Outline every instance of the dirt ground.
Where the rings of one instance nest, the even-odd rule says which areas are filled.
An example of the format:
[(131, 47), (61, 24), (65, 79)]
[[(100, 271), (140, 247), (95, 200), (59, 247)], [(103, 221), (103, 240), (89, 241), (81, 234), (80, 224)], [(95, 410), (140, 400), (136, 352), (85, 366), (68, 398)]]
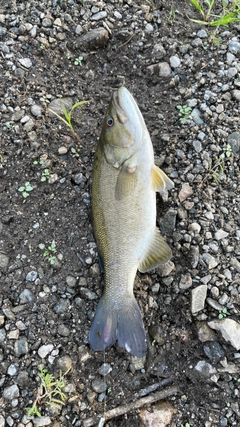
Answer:
[[(60, 12), (70, 17), (64, 32), (66, 37), (45, 45), (43, 39), (49, 40), (49, 33), (39, 34), (40, 39), (15, 33), (9, 23), (16, 16), (34, 21), (34, 14), (23, 8), (21, 2), (0, 4), (0, 13), (7, 18), (0, 25), (8, 31), (1, 35), (1, 45), (12, 38), (13, 42), (8, 45), (14, 56), (7, 59), (3, 50), (1, 59), (0, 94), (2, 106), (0, 116), (0, 240), (1, 264), (0, 281), (1, 361), (0, 393), (1, 414), (8, 426), (37, 425), (34, 420), (27, 421), (25, 408), (33, 404), (39, 385), (39, 365), (43, 364), (54, 375), (71, 366), (66, 378), (68, 400), (65, 405), (52, 410), (44, 399), (37, 405), (41, 414), (50, 417), (53, 427), (83, 425), (83, 420), (96, 414), (100, 419), (104, 410), (103, 398), (107, 396), (106, 409), (110, 410), (131, 401), (139, 390), (169, 377), (179, 391), (168, 399), (176, 410), (170, 425), (178, 427), (188, 425), (198, 427), (236, 426), (240, 424), (239, 395), (239, 351), (219, 335), (200, 341), (199, 324), (218, 318), (219, 311), (207, 303), (196, 316), (191, 310), (191, 289), (210, 273), (220, 281), (220, 296), (229, 294), (228, 312), (232, 320), (239, 320), (239, 271), (235, 275), (237, 293), (233, 299), (229, 285), (221, 275), (229, 266), (231, 257), (239, 258), (239, 240), (231, 238), (232, 252), (221, 246), (218, 253), (219, 266), (210, 271), (204, 263), (194, 264), (192, 246), (199, 248), (201, 255), (206, 244), (206, 232), (214, 232), (218, 227), (214, 223), (192, 238), (191, 245), (182, 237), (189, 232), (188, 225), (203, 220), (205, 206), (209, 203), (216, 214), (221, 206), (231, 207), (230, 214), (222, 217), (222, 227), (232, 219), (233, 236), (239, 226), (239, 153), (234, 154), (225, 169), (225, 180), (218, 182), (204, 170), (194, 172), (193, 168), (203, 161), (199, 152), (194, 153), (190, 142), (192, 135), (200, 132), (204, 125), (180, 123), (177, 105), (184, 105), (189, 98), (203, 99), (199, 72), (216, 73), (217, 78), (205, 75), (205, 89), (224, 79), (218, 75), (223, 59), (224, 47), (212, 44), (209, 38), (214, 29), (207, 28), (206, 48), (191, 45), (201, 26), (191, 22), (186, 15), (198, 16), (187, 1), (152, 1), (109, 2), (118, 12), (138, 13), (160, 13), (161, 20), (150, 33), (138, 22), (133, 26), (123, 20), (108, 21), (113, 25), (104, 46), (79, 46), (74, 24), (74, 11), (81, 8), (91, 10), (91, 2), (57, 2), (54, 10), (52, 1), (42, 5), (36, 1), (34, 7), (44, 14), (45, 8)], [(143, 318), (148, 341), (148, 350), (145, 362), (139, 370), (129, 354), (116, 346), (104, 353), (91, 351), (87, 337), (96, 306), (102, 292), (103, 280), (98, 267), (98, 255), (91, 224), (91, 182), (93, 159), (104, 116), (113, 90), (123, 84), (131, 91), (141, 110), (152, 138), (155, 154), (162, 168), (174, 180), (175, 188), (164, 201), (157, 196), (157, 222), (173, 251), (173, 257), (167, 274), (157, 269), (149, 274), (137, 274), (134, 290)], [(72, 104), (84, 100), (90, 101), (74, 110), (72, 124), (80, 140), (75, 138), (68, 127), (48, 110), (50, 102), (57, 98), (69, 98)], [(171, 70), (170, 75), (162, 76), (150, 66), (165, 61), (177, 53), (182, 57), (181, 65)], [(137, 410), (108, 421), (107, 427), (140, 425), (139, 414)], [(215, 131), (220, 124), (210, 117), (204, 119), (206, 147), (220, 144)], [(192, 174), (191, 186), (193, 193), (188, 200), (193, 202), (192, 207), (184, 207), (188, 217), (181, 214), (182, 205), (178, 196), (183, 184), (189, 182), (188, 171)], [(189, 55), (193, 55), (192, 68), (184, 63), (184, 55), (178, 47), (191, 44)], [(9, 400), (1, 394), (13, 384), (18, 384), (19, 395)], [(84, 33), (95, 28), (105, 28), (100, 21), (84, 21)], [(218, 32), (230, 31), (222, 43), (239, 34), (239, 27), (234, 25), (229, 29), (219, 28)], [(214, 369), (210, 374), (194, 368), (200, 360)], [(26, 114), (33, 120), (34, 126), (27, 129), (21, 120)], [(19, 65), (18, 59), (28, 57), (33, 62), (30, 68)], [(108, 363), (110, 371), (104, 378), (98, 372), (103, 363)], [(211, 352), (210, 359), (206, 354), (206, 343), (214, 342), (217, 350)], [(180, 287), (181, 277), (190, 277), (193, 286)], [(239, 116), (238, 101), (229, 110), (233, 118)], [(28, 181), (31, 186), (28, 197), (24, 198), (21, 189)], [(46, 345), (53, 345), (43, 358), (39, 349)], [(231, 123), (231, 131), (238, 131), (238, 119)], [(162, 52), (152, 49), (159, 43), (165, 48)], [(83, 57), (80, 65), (74, 65), (74, 58)], [(207, 295), (213, 298), (213, 294), (210, 280)], [(176, 151), (182, 149), (185, 155), (177, 158)], [(32, 110), (33, 104), (40, 107), (39, 114)], [(16, 374), (9, 374), (11, 366), (16, 368)], [(100, 388), (92, 384), (97, 378), (100, 382)], [(144, 25), (158, 21), (150, 18)], [(17, 70), (12, 67), (11, 61), (16, 64)]]

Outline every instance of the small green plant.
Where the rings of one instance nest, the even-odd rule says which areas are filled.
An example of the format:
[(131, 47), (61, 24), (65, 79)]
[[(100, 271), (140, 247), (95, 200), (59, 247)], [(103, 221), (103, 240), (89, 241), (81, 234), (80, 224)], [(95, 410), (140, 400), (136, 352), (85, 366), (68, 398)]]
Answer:
[(23, 198), (25, 198), (26, 199), (29, 195), (29, 191), (30, 193), (33, 189), (33, 188), (30, 183), (31, 182), (25, 182), (24, 186), (19, 187), (18, 190), (18, 191), (22, 193)]
[(75, 66), (82, 66), (83, 57), (82, 56), (78, 56), (80, 57), (75, 58), (74, 63)]
[(12, 127), (10, 122), (6, 122), (5, 125), (8, 130), (12, 129), (10, 128)]
[(201, 25), (213, 26), (217, 27), (217, 26), (221, 25), (225, 26), (231, 23), (240, 21), (240, 5), (239, 0), (234, 0), (229, 8), (227, 0), (222, 0), (222, 12), (219, 16), (212, 13), (212, 10), (216, 0), (189, 0), (192, 4), (198, 11), (202, 17), (203, 20), (198, 20), (190, 18), (190, 20)]
[(49, 263), (52, 265), (55, 263), (56, 256), (52, 255), (56, 252), (56, 246), (55, 242), (52, 242), (51, 245), (50, 244), (46, 250), (45, 244), (41, 243), (38, 245), (39, 249), (44, 250), (43, 256), (48, 258)]
[(169, 23), (173, 23), (173, 22), (175, 19), (175, 9), (173, 5), (171, 5), (170, 11), (167, 19)]
[(68, 60), (71, 60), (71, 55), (72, 54), (68, 53), (67, 52), (66, 57)]
[(47, 405), (53, 406), (64, 405), (67, 398), (66, 394), (62, 390), (65, 385), (64, 376), (66, 376), (70, 369), (64, 374), (60, 371), (59, 379), (56, 379), (53, 374), (48, 373), (47, 369), (40, 366), (38, 371), (40, 371), (38, 375), (41, 381), (40, 385), (38, 389), (37, 396), (33, 403), (32, 407), (25, 408), (27, 412), (28, 416), (32, 416), (36, 415), (41, 418), (41, 414), (39, 410), (37, 405), (39, 405), (42, 400), (45, 399)]
[(177, 105), (176, 107), (179, 111), (179, 120), (181, 124), (185, 124), (189, 118), (190, 118), (192, 109), (186, 105)]
[(212, 165), (213, 163), (211, 158), (210, 160), (209, 173), (213, 178), (217, 185), (218, 184), (220, 179), (219, 178), (220, 173), (222, 173), (223, 175), (225, 168), (225, 160), (226, 158), (230, 158), (232, 154), (232, 148), (230, 144), (226, 144), (222, 149), (223, 152), (222, 153), (219, 157), (218, 159), (216, 156), (216, 160), (213, 166)]
[(42, 173), (41, 180), (41, 182), (43, 182), (47, 181), (50, 177), (50, 173), (49, 169), (44, 169)]
[(227, 317), (228, 314), (227, 309), (228, 308), (223, 308), (223, 309), (219, 311), (218, 319), (219, 317), (219, 319), (223, 319), (223, 318)]
[(186, 425), (182, 424), (181, 423), (181, 427), (191, 427), (189, 423), (184, 424)]
[(75, 131), (72, 124), (72, 116), (74, 109), (90, 101), (86, 100), (83, 100), (85, 101), (80, 101), (76, 103), (71, 107), (70, 111), (67, 111), (67, 110), (63, 103), (62, 104), (62, 110), (65, 118), (62, 117), (57, 113), (51, 109), (48, 110), (50, 111), (54, 114), (70, 128), (72, 133), (77, 140), (79, 141), (80, 139), (76, 132)]
[(40, 161), (35, 160), (33, 163), (35, 165), (39, 165), (37, 164), (43, 165), (44, 164), (44, 160), (42, 159), (38, 160)]

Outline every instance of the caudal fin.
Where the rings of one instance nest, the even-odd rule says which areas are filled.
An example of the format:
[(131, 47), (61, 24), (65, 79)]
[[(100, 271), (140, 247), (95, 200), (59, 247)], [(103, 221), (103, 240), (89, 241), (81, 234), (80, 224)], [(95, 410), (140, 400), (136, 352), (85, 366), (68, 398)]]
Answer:
[(89, 334), (89, 342), (94, 351), (101, 351), (113, 345), (118, 341), (118, 345), (126, 350), (133, 355), (139, 357), (143, 357), (146, 353), (147, 348), (146, 344), (146, 340), (143, 323), (139, 307), (133, 295), (132, 297), (123, 302), (122, 306), (118, 308), (112, 306), (107, 302), (106, 298), (102, 297), (98, 304), (94, 319)]

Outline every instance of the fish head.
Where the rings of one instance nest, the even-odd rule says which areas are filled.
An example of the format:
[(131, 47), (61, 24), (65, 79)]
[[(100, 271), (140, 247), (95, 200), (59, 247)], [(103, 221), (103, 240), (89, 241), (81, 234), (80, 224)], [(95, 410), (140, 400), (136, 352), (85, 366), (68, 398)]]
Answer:
[(107, 162), (116, 168), (120, 168), (126, 160), (130, 158), (135, 153), (142, 143), (144, 131), (146, 131), (146, 126), (144, 120), (135, 100), (128, 90), (124, 87), (120, 87), (117, 91), (113, 93), (106, 116), (105, 117), (101, 134), (100, 139), (103, 145), (104, 152)]

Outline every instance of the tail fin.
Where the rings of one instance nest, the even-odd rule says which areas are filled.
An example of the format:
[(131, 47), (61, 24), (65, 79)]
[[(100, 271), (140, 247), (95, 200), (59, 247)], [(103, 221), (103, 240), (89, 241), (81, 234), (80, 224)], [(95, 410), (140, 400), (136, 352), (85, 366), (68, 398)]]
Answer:
[(146, 344), (146, 340), (143, 323), (139, 307), (134, 297), (129, 298), (123, 302), (122, 306), (118, 308), (112, 306), (103, 296), (99, 301), (93, 322), (89, 334), (89, 341), (94, 351), (101, 351), (113, 345), (118, 341), (119, 346), (125, 349), (133, 355), (139, 357), (143, 357), (146, 353), (147, 348)]

